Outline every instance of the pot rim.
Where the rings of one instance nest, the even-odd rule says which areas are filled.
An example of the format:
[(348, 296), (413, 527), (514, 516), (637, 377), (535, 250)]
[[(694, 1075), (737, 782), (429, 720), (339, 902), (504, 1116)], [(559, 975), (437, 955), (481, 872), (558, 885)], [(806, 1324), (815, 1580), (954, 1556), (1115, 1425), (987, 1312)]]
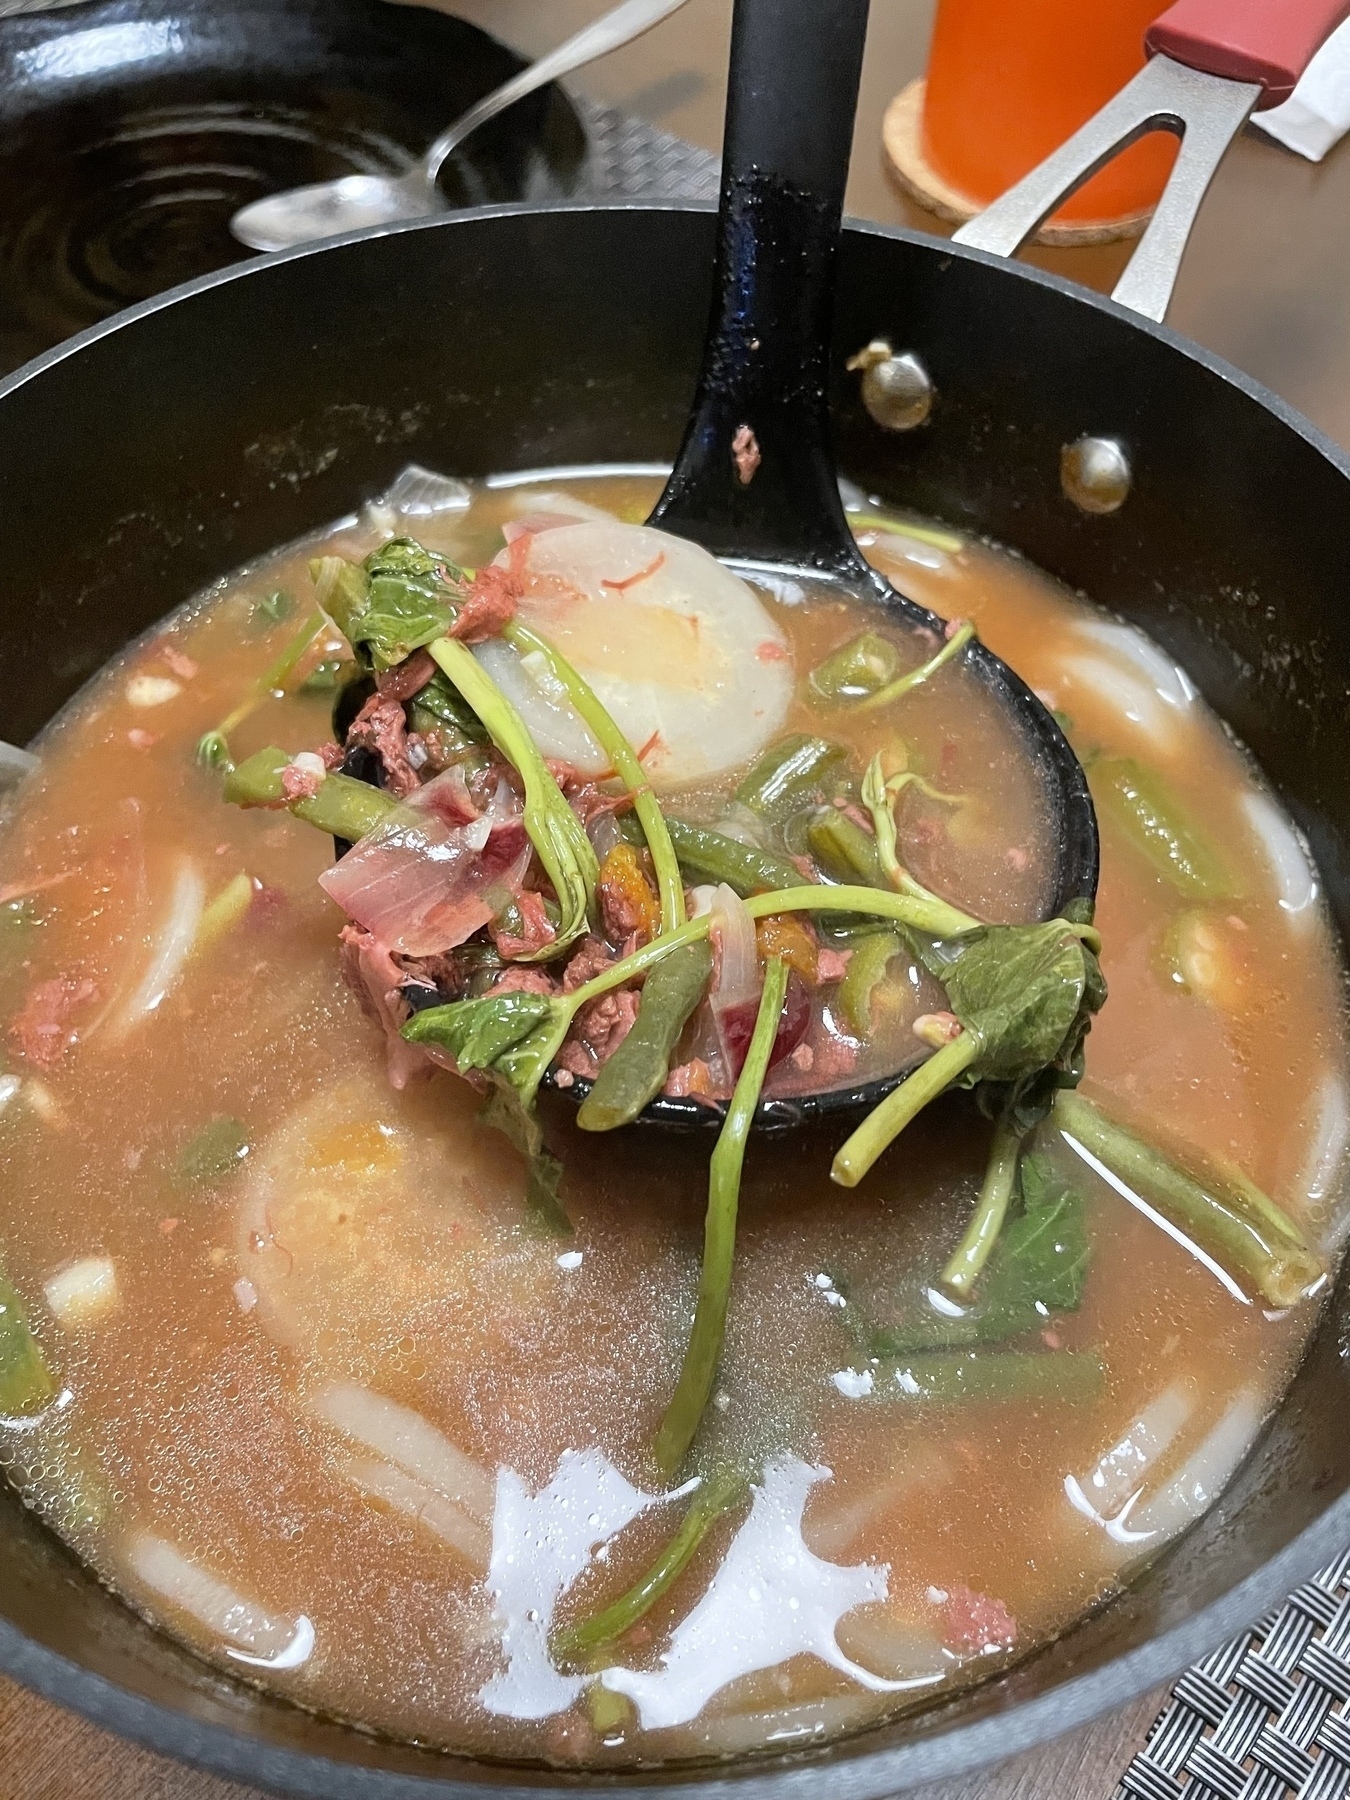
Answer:
[[(1219, 1598), (1130, 1651), (981, 1720), (934, 1728), (900, 1745), (868, 1749), (868, 1741), (886, 1724), (780, 1760), (747, 1758), (723, 1768), (672, 1765), (624, 1776), (486, 1762), (445, 1754), (443, 1772), (409, 1773), (333, 1761), (321, 1754), (288, 1750), (229, 1726), (211, 1724), (134, 1693), (28, 1638), (9, 1622), (0, 1620), (0, 1672), (129, 1741), (219, 1774), (317, 1800), (481, 1800), (486, 1790), (506, 1800), (532, 1800), (549, 1790), (599, 1788), (618, 1800), (639, 1800), (656, 1787), (675, 1787), (694, 1800), (814, 1800), (824, 1778), (840, 1800), (878, 1800), (922, 1783), (993, 1765), (1109, 1713), (1168, 1680), (1283, 1600), (1350, 1541), (1349, 1491), (1334, 1499), (1295, 1539)], [(712, 201), (600, 199), (542, 205), (516, 202), (467, 209), (352, 233), (233, 264), (138, 303), (41, 354), (0, 382), (0, 402), (66, 359), (166, 308), (280, 264), (377, 238), (512, 218), (569, 213), (714, 213)], [(1256, 402), (1350, 480), (1350, 455), (1295, 408), (1221, 357), (1180, 334), (1060, 275), (909, 228), (850, 218), (843, 221), (846, 234), (899, 242), (993, 268), (1114, 317), (1185, 357)]]

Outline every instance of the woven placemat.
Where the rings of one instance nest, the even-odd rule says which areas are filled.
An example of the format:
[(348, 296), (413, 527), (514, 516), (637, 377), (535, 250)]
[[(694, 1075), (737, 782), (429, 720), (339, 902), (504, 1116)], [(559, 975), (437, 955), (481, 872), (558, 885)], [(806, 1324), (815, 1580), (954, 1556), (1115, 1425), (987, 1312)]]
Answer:
[(1286, 1603), (1185, 1672), (1118, 1785), (1114, 1800), (1343, 1800), (1350, 1789), (1350, 1557), (1350, 1550), (1294, 1592)]

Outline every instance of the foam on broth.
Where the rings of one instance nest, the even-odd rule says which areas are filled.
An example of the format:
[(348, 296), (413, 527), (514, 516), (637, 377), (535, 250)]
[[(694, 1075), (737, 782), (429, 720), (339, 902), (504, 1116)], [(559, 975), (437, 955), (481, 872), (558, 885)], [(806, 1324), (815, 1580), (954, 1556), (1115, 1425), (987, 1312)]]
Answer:
[[(0, 1425), (3, 1464), (23, 1495), (135, 1606), (235, 1673), (374, 1728), (471, 1753), (613, 1766), (816, 1742), (988, 1672), (1058, 1632), (1109, 1594), (1220, 1491), (1289, 1379), (1315, 1317), (1315, 1301), (1271, 1317), (1099, 1179), (1053, 1130), (1041, 1134), (1057, 1168), (1087, 1194), (1093, 1259), (1084, 1306), (1049, 1328), (1055, 1347), (1098, 1351), (1107, 1370), (1100, 1394), (1077, 1405), (1031, 1399), (935, 1407), (869, 1390), (856, 1320), (880, 1315), (905, 1275), (939, 1268), (962, 1230), (983, 1170), (988, 1128), (964, 1098), (933, 1108), (855, 1191), (828, 1182), (838, 1129), (755, 1144), (747, 1165), (727, 1352), (701, 1452), (703, 1466), (740, 1465), (759, 1485), (753, 1505), (720, 1520), (687, 1570), (616, 1652), (601, 1698), (548, 1654), (548, 1631), (605, 1605), (648, 1565), (678, 1519), (644, 1460), (680, 1358), (696, 1285), (709, 1143), (628, 1132), (589, 1138), (557, 1099), (545, 1108), (575, 1232), (550, 1239), (523, 1217), (521, 1160), (475, 1120), (477, 1097), (448, 1075), (394, 1094), (379, 1038), (338, 975), (335, 911), (315, 885), (331, 847), (285, 815), (225, 809), (191, 749), (273, 657), (293, 627), (258, 619), (255, 604), (278, 587), (305, 593), (308, 545), (220, 585), (98, 677), (49, 732), (0, 845), (0, 1007), (12, 1019), (41, 981), (88, 982), (70, 1046), (44, 1068), (13, 1055), (0, 1124), (3, 1259), (63, 1390), (37, 1421)], [(1077, 747), (1155, 768), (1223, 846), (1244, 897), (1200, 909), (1179, 897), (1105, 814), (1099, 922), (1112, 997), (1090, 1037), (1087, 1092), (1243, 1168), (1333, 1253), (1340, 1234), (1346, 1091), (1340, 969), (1301, 848), (1252, 770), (1162, 654), (1007, 554), (872, 533), (867, 552), (905, 590), (946, 617), (973, 617), (984, 640), (1070, 718)], [(966, 787), (998, 784), (1000, 854), (965, 872), (992, 917), (1035, 917), (1038, 875), (1006, 846), (1038, 842), (1034, 793), (977, 719), (947, 772)], [(262, 901), (155, 991), (147, 979), (181, 912), (243, 871), (263, 885)], [(324, 738), (331, 693), (269, 700), (237, 735), (236, 753)], [(421, 534), (479, 563), (530, 491), (478, 491), (473, 508)], [(847, 603), (806, 605), (769, 601), (804, 671), (858, 627)], [(645, 517), (656, 483), (616, 476), (548, 483), (624, 516)], [(114, 1271), (84, 1309), (53, 1311), (46, 1284), (92, 1259)], [(1214, 979), (1183, 986), (1167, 948), (1183, 914)], [(906, 732), (941, 731), (938, 684), (904, 700)], [(788, 728), (821, 730), (797, 684)], [(325, 539), (360, 552), (376, 538), (362, 525)]]

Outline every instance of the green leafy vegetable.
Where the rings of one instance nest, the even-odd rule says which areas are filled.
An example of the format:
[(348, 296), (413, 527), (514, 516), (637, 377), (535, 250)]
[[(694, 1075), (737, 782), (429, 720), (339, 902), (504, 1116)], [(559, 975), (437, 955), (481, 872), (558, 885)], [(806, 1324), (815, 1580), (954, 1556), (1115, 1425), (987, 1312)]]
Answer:
[(1326, 1273), (1323, 1261), (1294, 1219), (1236, 1169), (1220, 1166), (1193, 1149), (1185, 1153), (1186, 1168), (1108, 1117), (1095, 1104), (1078, 1094), (1064, 1093), (1056, 1100), (1054, 1119), (1065, 1134), (1201, 1248), (1240, 1284), (1254, 1289), (1275, 1308), (1292, 1306), (1318, 1285)]
[(779, 823), (820, 793), (828, 778), (840, 773), (848, 757), (843, 747), (819, 738), (801, 735), (784, 739), (766, 749), (753, 764), (735, 792), (735, 800), (765, 820)]
[(701, 881), (713, 883), (724, 882), (744, 898), (752, 894), (799, 886), (804, 878), (796, 866), (787, 860), (709, 829), (670, 818), (666, 826), (682, 868)]
[(1102, 1391), (1105, 1373), (1100, 1357), (1090, 1352), (975, 1351), (918, 1353), (885, 1363), (873, 1372), (872, 1398), (905, 1404), (949, 1406), (981, 1402), (1048, 1401), (1076, 1405), (1096, 1398)]
[(677, 1385), (655, 1440), (654, 1453), (658, 1468), (669, 1479), (675, 1474), (693, 1442), (709, 1400), (721, 1358), (730, 1293), (741, 1177), (747, 1141), (768, 1067), (787, 990), (788, 970), (783, 959), (775, 957), (767, 963), (756, 1023), (750, 1046), (711, 1160), (703, 1262), (694, 1323)]
[(328, 621), (321, 609), (310, 614), (279, 656), (256, 681), (246, 697), (214, 729), (202, 735), (196, 747), (196, 759), (203, 767), (228, 771), (233, 764), (228, 741), (230, 734), (279, 689), (283, 689), (297, 666)]
[(40, 1346), (30, 1330), (25, 1307), (17, 1291), (0, 1266), (0, 1416), (11, 1418), (29, 1418), (40, 1412), (57, 1396), (58, 1384)]
[(176, 1184), (183, 1187), (212, 1184), (238, 1172), (250, 1152), (250, 1141), (247, 1129), (241, 1121), (229, 1115), (217, 1115), (191, 1139), (178, 1158), (175, 1173)]
[(1025, 1131), (1047, 1112), (1059, 1087), (1075, 1084), (1082, 1072), (1082, 1043), (1093, 1016), (1107, 995), (1095, 951), (1098, 939), (1091, 928), (1057, 920), (1038, 926), (987, 926), (959, 940), (958, 953), (940, 974), (961, 1033), (909, 1076), (863, 1122), (836, 1155), (831, 1176), (842, 1185), (854, 1186), (917, 1113), (949, 1085), (983, 1085), (982, 1101), (995, 1117), (1007, 1117)]
[(301, 683), (299, 691), (305, 694), (321, 694), (333, 692), (338, 686), (343, 671), (350, 667), (350, 663), (341, 656), (320, 660)]
[(318, 599), (361, 658), (380, 672), (393, 667), (449, 631), (464, 595), (462, 570), (408, 538), (394, 538), (374, 550), (359, 569), (341, 556), (318, 559), (310, 565)]
[(455, 747), (477, 746), (489, 742), (486, 728), (439, 668), (432, 678), (413, 698), (410, 704), (410, 723), (413, 729), (423, 733), (436, 729)]
[(540, 1125), (534, 1114), (526, 1110), (514, 1090), (507, 1084), (496, 1081), (479, 1115), (480, 1122), (501, 1132), (527, 1160), (525, 1204), (527, 1213), (542, 1231), (556, 1237), (571, 1236), (573, 1228), (559, 1195), (564, 1165), (547, 1150)]
[(1206, 900), (1237, 897), (1238, 888), (1221, 852), (1197, 821), (1188, 814), (1160, 774), (1129, 758), (1102, 758), (1089, 764), (1089, 782), (1096, 805), (1119, 826), (1131, 843), (1176, 890), (1189, 899)]
[(600, 1069), (591, 1091), (578, 1111), (577, 1124), (588, 1131), (610, 1131), (631, 1122), (664, 1087), (673, 1051), (688, 1020), (706, 991), (712, 974), (713, 959), (710, 945), (705, 941), (685, 945), (654, 966), (643, 987), (638, 1014), (631, 1030)]
[(1084, 1197), (1077, 1189), (1063, 1180), (1046, 1157), (1038, 1154), (1024, 1157), (1018, 1172), (1023, 1210), (1004, 1228), (989, 1257), (975, 1305), (955, 1316), (937, 1310), (918, 1297), (912, 1312), (898, 1324), (872, 1330), (867, 1338), (873, 1355), (888, 1359), (918, 1351), (1003, 1342), (1044, 1326), (1052, 1317), (1077, 1311), (1081, 1305), (1091, 1261)]
[(750, 1486), (744, 1476), (734, 1470), (720, 1470), (702, 1481), (680, 1525), (654, 1561), (635, 1584), (602, 1611), (554, 1635), (551, 1647), (556, 1661), (588, 1667), (593, 1661), (607, 1665), (606, 1649), (639, 1622), (674, 1583), (693, 1558), (716, 1521), (743, 1502)]
[(667, 824), (633, 748), (596, 695), (574, 667), (550, 643), (516, 620), (505, 625), (502, 636), (522, 655), (541, 655), (632, 797), (653, 863), (661, 906), (661, 931), (667, 933), (685, 922), (684, 888)]
[(250, 629), (259, 634), (269, 631), (292, 616), (295, 609), (295, 602), (291, 595), (284, 590), (277, 589), (254, 603), (250, 610), (249, 621)]
[[(863, 803), (868, 809), (874, 824), (876, 853), (886, 880), (898, 891), (935, 903), (937, 899), (901, 865), (898, 856), (894, 801), (907, 784), (921, 779), (908, 772), (903, 772), (888, 780), (884, 777), (881, 754), (871, 760), (864, 777), (861, 791)], [(948, 935), (957, 935), (979, 928), (980, 921), (954, 907), (950, 907), (951, 921)]]
[(551, 959), (587, 931), (594, 912), (598, 864), (593, 846), (582, 824), (562, 794), (517, 711), (464, 644), (442, 636), (429, 644), (430, 654), (489, 731), (495, 745), (520, 774), (524, 785), (524, 821), (526, 830), (554, 889), (561, 911), (557, 937), (542, 950), (519, 960)]
[(1021, 1135), (1009, 1122), (1001, 1121), (996, 1127), (985, 1177), (972, 1220), (942, 1275), (942, 1284), (955, 1298), (964, 1300), (972, 1293), (1002, 1229), (1016, 1181)]

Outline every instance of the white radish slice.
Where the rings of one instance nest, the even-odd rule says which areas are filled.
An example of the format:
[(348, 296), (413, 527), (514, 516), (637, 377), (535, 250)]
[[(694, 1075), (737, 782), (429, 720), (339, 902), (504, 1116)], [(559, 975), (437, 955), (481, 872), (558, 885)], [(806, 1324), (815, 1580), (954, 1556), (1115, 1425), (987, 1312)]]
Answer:
[(349, 1458), (340, 1463), (341, 1474), (361, 1492), (421, 1524), (452, 1547), (479, 1574), (487, 1573), (492, 1538), (487, 1527), (435, 1490), (385, 1461)]
[(1147, 1476), (1187, 1424), (1194, 1409), (1194, 1401), (1182, 1384), (1174, 1384), (1150, 1401), (1126, 1431), (1123, 1437), (1101, 1456), (1094, 1468), (1082, 1478), (1065, 1477), (1065, 1493), (1074, 1508), (1087, 1518), (1110, 1529), (1133, 1496), (1139, 1492)]
[(763, 1749), (785, 1750), (820, 1743), (875, 1716), (876, 1702), (861, 1696), (837, 1695), (770, 1710), (706, 1715), (693, 1724), (672, 1729), (660, 1739), (662, 1746), (717, 1756), (741, 1755)]
[(187, 1614), (217, 1638), (226, 1640), (227, 1652), (238, 1660), (275, 1670), (298, 1668), (314, 1650), (314, 1628), (305, 1614), (289, 1620), (272, 1615), (258, 1603), (243, 1596), (192, 1561), (168, 1541), (146, 1533), (135, 1535), (128, 1546), (127, 1565), (133, 1576), (164, 1601)]
[(333, 1383), (320, 1390), (311, 1400), (309, 1410), (460, 1507), (483, 1527), (491, 1519), (494, 1501), (494, 1484), (488, 1475), (422, 1415), (368, 1389), (349, 1383)]
[[(640, 755), (654, 786), (666, 790), (742, 766), (783, 728), (793, 688), (793, 663), (786, 638), (752, 588), (700, 547), (647, 527), (598, 520), (546, 530), (518, 539), (496, 561), (519, 572), (525, 584), (519, 617), (551, 642), (584, 676)], [(510, 691), (544, 754), (573, 762), (586, 773), (601, 775), (609, 765), (576, 716), (523, 671)], [(506, 651), (489, 645), (477, 653), (501, 682)]]

